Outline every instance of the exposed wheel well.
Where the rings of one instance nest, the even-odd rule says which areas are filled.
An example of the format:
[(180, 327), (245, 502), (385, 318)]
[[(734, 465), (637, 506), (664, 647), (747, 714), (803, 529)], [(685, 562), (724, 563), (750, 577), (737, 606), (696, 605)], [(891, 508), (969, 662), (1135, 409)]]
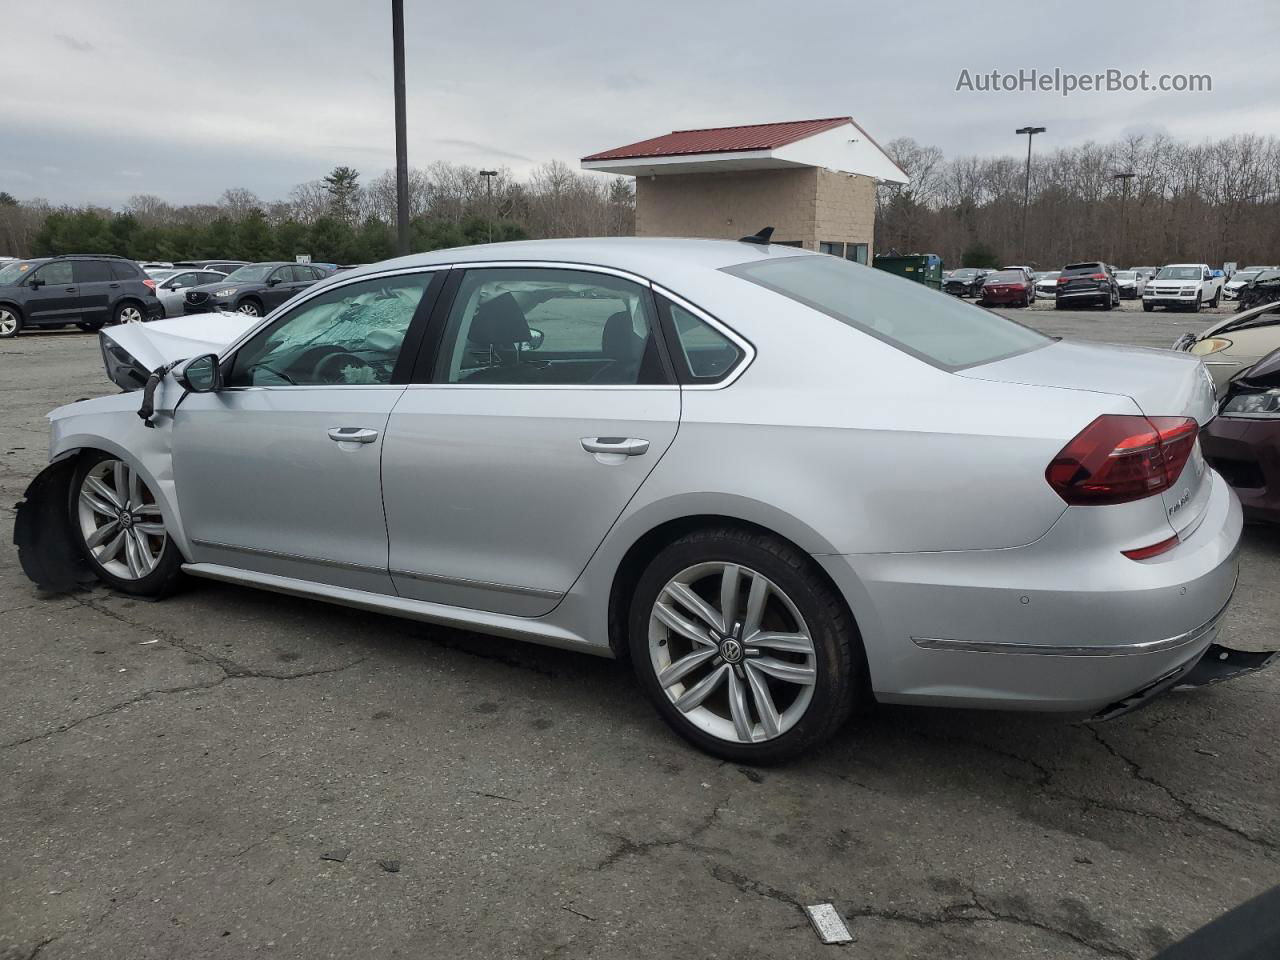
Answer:
[[(783, 541), (803, 553), (808, 553), (787, 538), (766, 527), (736, 518), (712, 514), (701, 514), (670, 520), (648, 531), (631, 546), (621, 560), (615, 573), (609, 599), (608, 630), (610, 647), (616, 657), (623, 660), (629, 656), (626, 633), (631, 601), (638, 581), (651, 560), (664, 548), (687, 534), (699, 529), (731, 527), (765, 535)], [(815, 562), (811, 565), (814, 571), (841, 599), (856, 625), (857, 619), (838, 587), (823, 568)]]
[(9, 301), (0, 301), (0, 307), (14, 313), (20, 320), (25, 319), (23, 311), (17, 304)]

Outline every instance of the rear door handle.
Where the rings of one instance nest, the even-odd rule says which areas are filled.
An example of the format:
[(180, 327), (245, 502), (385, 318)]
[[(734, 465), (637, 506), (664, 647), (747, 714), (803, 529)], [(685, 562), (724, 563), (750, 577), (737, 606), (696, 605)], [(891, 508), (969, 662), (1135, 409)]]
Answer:
[(368, 428), (338, 427), (327, 430), (330, 439), (336, 442), (346, 442), (366, 444), (374, 442), (379, 437), (379, 431)]
[(597, 438), (581, 438), (581, 444), (584, 450), (594, 454), (619, 454), (625, 456), (637, 456), (645, 454), (649, 448), (649, 441), (645, 439), (613, 437), (599, 437)]

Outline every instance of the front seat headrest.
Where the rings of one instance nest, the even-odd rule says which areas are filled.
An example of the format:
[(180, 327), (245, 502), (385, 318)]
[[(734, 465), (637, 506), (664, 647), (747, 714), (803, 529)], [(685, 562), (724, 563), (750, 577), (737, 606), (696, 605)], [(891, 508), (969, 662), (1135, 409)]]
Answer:
[(532, 337), (525, 315), (513, 293), (505, 292), (479, 305), (466, 338), (474, 344), (481, 346), (508, 346), (529, 341)]

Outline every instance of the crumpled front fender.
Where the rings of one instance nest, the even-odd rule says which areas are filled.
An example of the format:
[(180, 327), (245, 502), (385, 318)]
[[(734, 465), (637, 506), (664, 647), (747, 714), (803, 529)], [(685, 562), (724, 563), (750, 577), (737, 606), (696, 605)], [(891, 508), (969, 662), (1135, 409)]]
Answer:
[(76, 546), (70, 525), (69, 504), (71, 482), (78, 462), (76, 457), (65, 457), (50, 464), (30, 483), (16, 507), (14, 542), (18, 549), (19, 562), (24, 572), (39, 588), (52, 592), (68, 592), (93, 581), (94, 575)]

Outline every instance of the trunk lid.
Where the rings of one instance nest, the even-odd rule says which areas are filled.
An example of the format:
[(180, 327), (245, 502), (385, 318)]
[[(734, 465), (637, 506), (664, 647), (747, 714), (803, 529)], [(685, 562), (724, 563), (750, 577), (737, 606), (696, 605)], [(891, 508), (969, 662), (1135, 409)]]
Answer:
[[(1191, 417), (1202, 427), (1212, 419), (1216, 411), (1212, 381), (1203, 364), (1196, 357), (1164, 350), (1059, 341), (1044, 348), (962, 371), (958, 375), (976, 379), (1077, 390), (1129, 397), (1146, 417)], [(1178, 480), (1161, 494), (1169, 523), (1180, 534), (1187, 534), (1201, 518), (1211, 493), (1199, 441)]]

